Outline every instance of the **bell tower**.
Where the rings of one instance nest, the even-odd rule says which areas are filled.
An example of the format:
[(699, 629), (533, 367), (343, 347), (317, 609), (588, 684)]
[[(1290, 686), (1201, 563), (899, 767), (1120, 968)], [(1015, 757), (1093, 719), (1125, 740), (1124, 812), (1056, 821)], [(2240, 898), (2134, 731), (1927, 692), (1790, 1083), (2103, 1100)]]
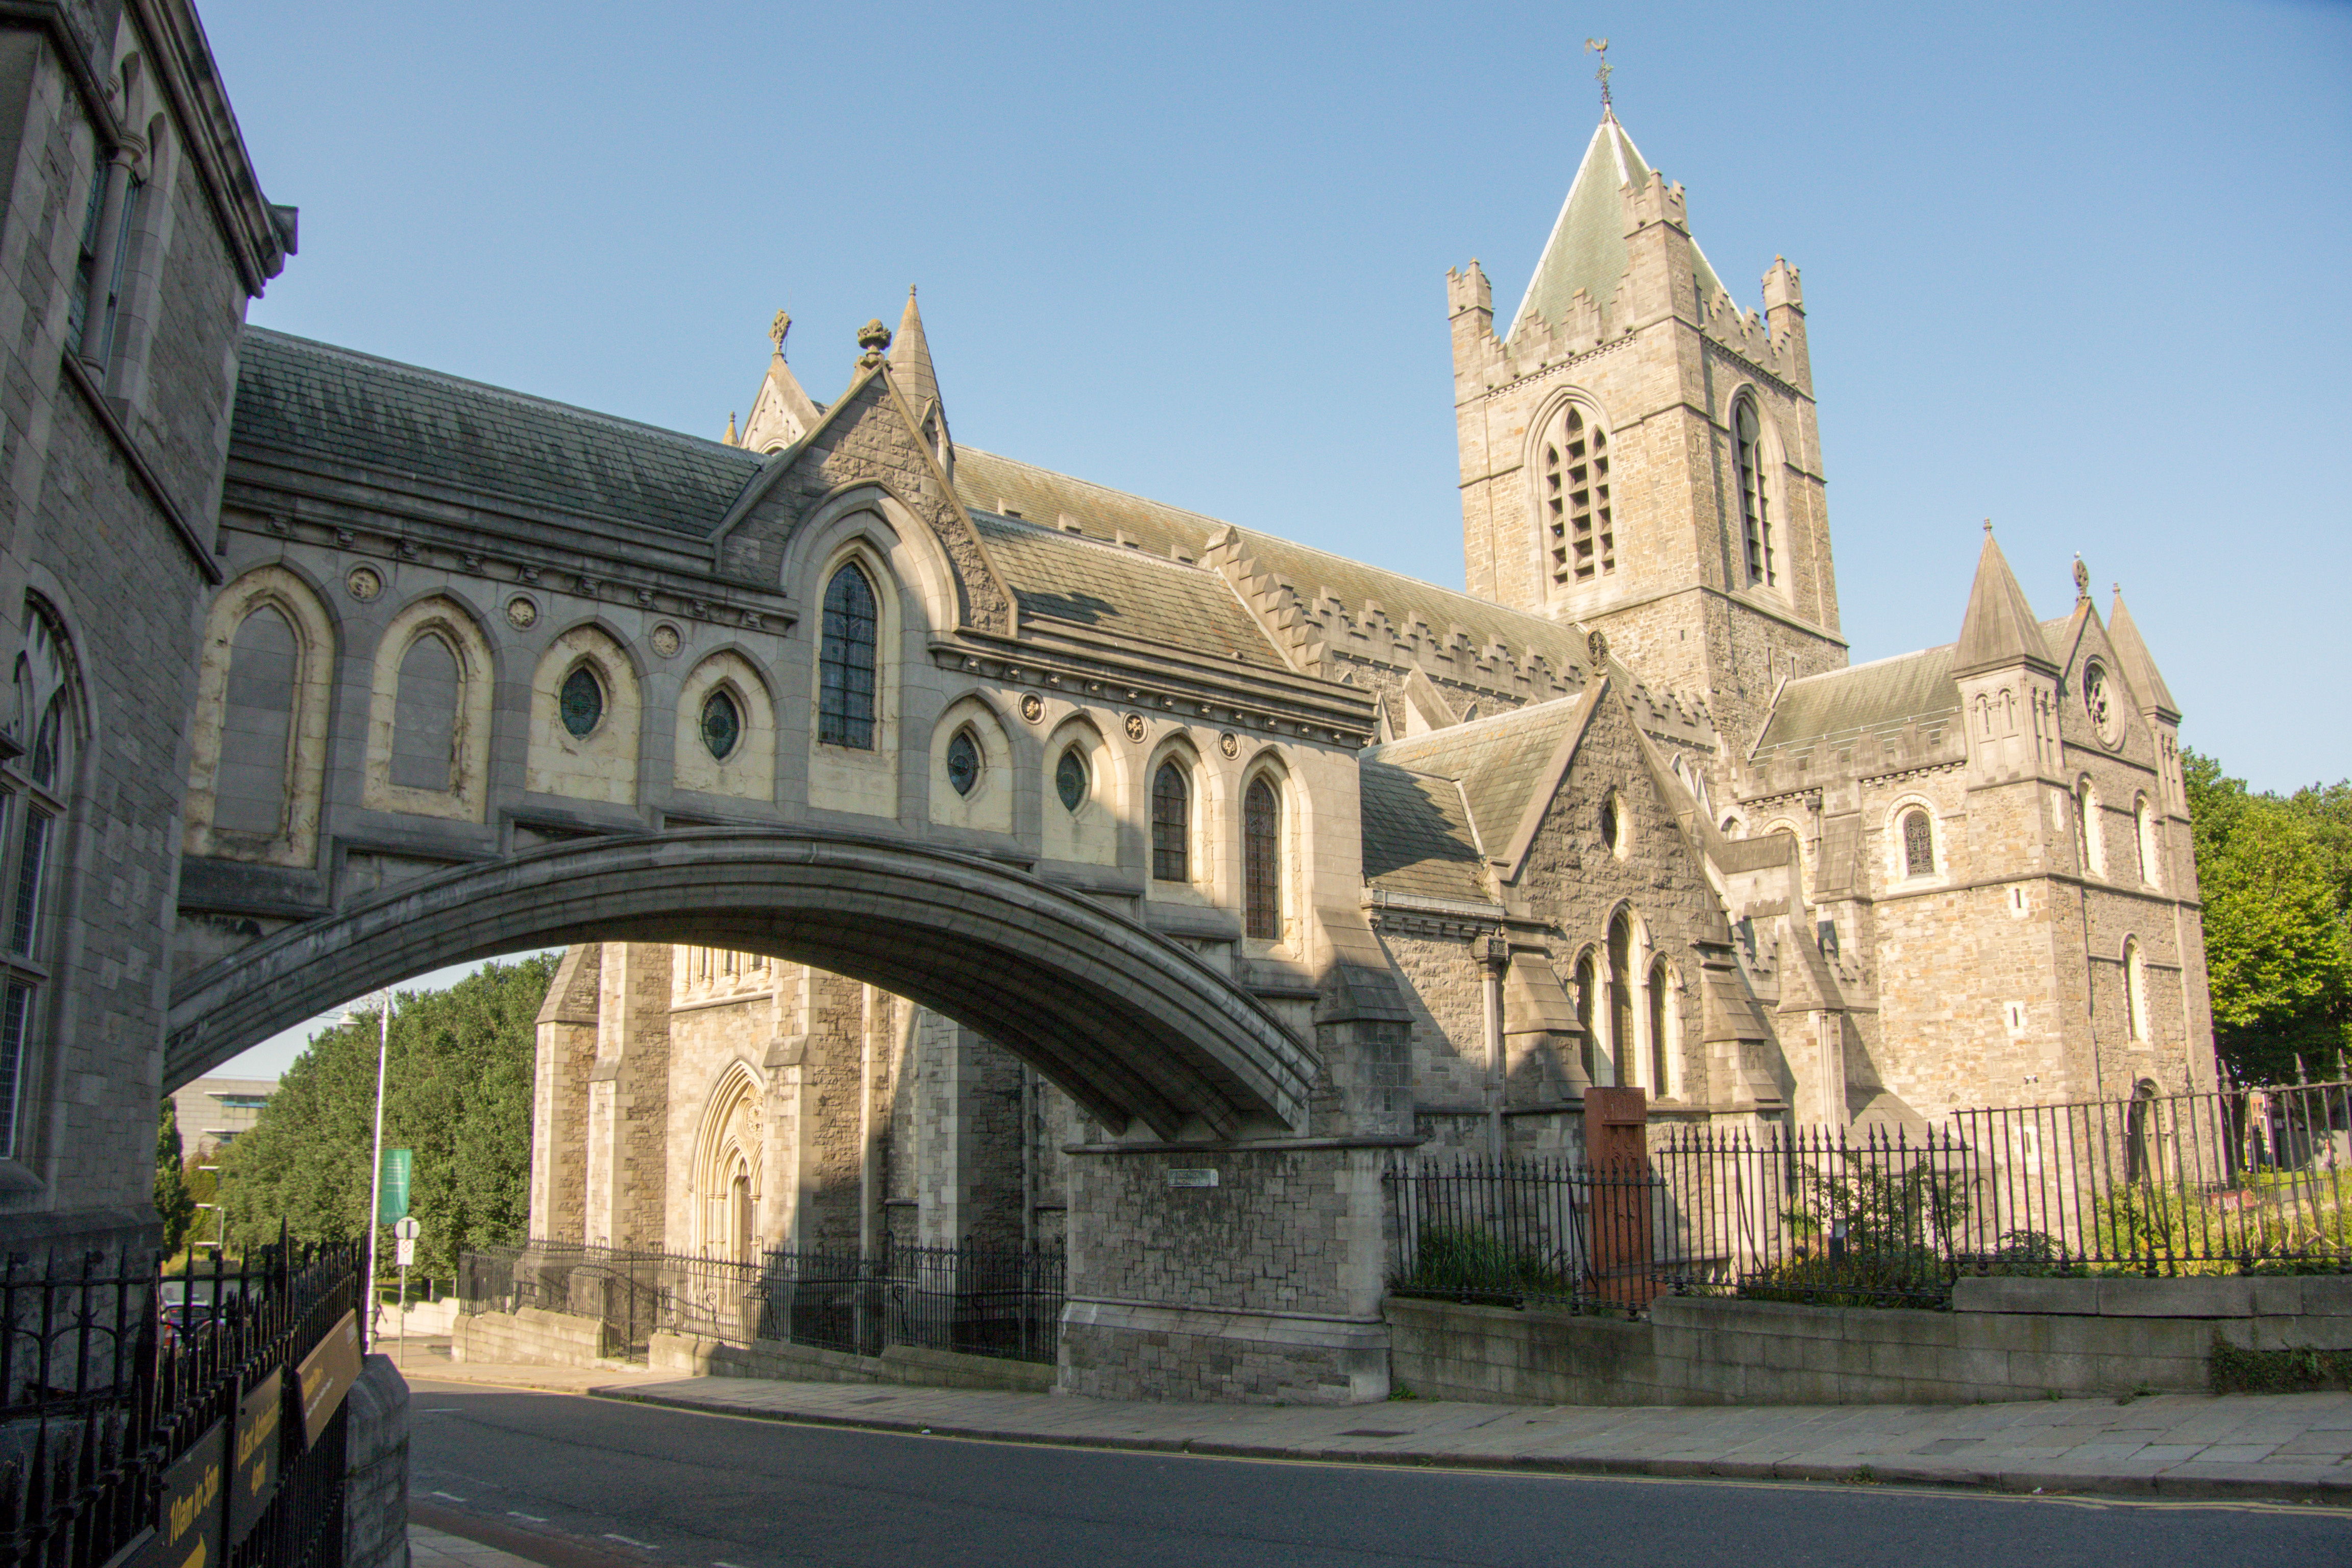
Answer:
[(1607, 634), (1611, 648), (1648, 684), (1705, 700), (1727, 741), (1742, 751), (1754, 740), (1780, 679), (1844, 667), (1799, 273), (1779, 258), (1763, 279), (1761, 314), (1737, 305), (1691, 234), (1684, 190), (1652, 170), (1607, 102), (1523, 298), (1502, 336), (1495, 331), (1491, 285), (1477, 262), (1448, 275), (1468, 591)]

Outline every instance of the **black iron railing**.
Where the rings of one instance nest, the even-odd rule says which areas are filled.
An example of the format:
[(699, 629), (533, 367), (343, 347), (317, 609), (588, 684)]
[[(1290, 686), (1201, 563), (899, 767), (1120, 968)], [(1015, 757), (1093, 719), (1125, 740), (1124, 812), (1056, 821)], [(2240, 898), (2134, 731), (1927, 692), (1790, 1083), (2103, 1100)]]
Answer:
[[(6, 1403), (0, 1414), (0, 1568), (100, 1568), (138, 1545), (158, 1523), (171, 1477), (215, 1456), (225, 1478), (274, 1456), (276, 1483), (250, 1506), (232, 1506), (233, 1485), (179, 1504), (227, 1568), (334, 1568), (342, 1561), (346, 1413), (341, 1406), (313, 1438), (303, 1428), (296, 1371), (358, 1301), (361, 1257), (354, 1245), (299, 1247), (282, 1243), (241, 1260), (163, 1277), (150, 1258), (124, 1263), (91, 1254), (70, 1260), (10, 1258), (0, 1274), (0, 1376)], [(279, 1404), (273, 1418), (261, 1394), (277, 1376)], [(234, 1454), (242, 1405), (248, 1451)]]
[(745, 1259), (545, 1242), (465, 1255), (457, 1282), (461, 1314), (536, 1308), (601, 1321), (604, 1354), (643, 1360), (656, 1330), (740, 1344), (767, 1340), (870, 1355), (896, 1344), (1047, 1363), (1056, 1356), (1067, 1263), (1058, 1248), (977, 1247), (925, 1247), (885, 1239), (870, 1257), (856, 1249), (817, 1246), (772, 1249)]
[(1555, 1303), (1579, 1310), (1642, 1310), (1657, 1292), (1726, 1292), (1818, 1304), (1944, 1306), (1961, 1274), (2352, 1272), (2352, 1084), (2331, 1083), (1959, 1112), (1926, 1126), (1664, 1131), (1641, 1159), (1609, 1168), (1569, 1159), (1400, 1158), (1387, 1173), (1397, 1226), (1391, 1289), (1475, 1301)]

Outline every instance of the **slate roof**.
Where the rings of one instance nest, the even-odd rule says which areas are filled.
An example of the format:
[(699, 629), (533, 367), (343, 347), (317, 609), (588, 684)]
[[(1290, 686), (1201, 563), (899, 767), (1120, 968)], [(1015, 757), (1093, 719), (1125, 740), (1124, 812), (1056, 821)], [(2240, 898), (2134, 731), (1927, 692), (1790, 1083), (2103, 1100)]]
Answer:
[(1223, 659), (1241, 654), (1259, 668), (1282, 667), (1281, 657), (1220, 574), (1114, 545), (1077, 539), (1050, 528), (975, 510), (974, 519), (998, 569), (1016, 595), (1024, 626), (1034, 619), (1050, 618), (1121, 637), (1166, 645)]
[(1393, 892), (1465, 902), (1490, 902), (1481, 857), (1459, 786), (1451, 779), (1417, 773), (1384, 761), (1366, 759), (1360, 769), (1364, 874), (1367, 883)]
[[(1572, 297), (1580, 288), (1598, 307), (1609, 309), (1627, 266), (1622, 188), (1628, 183), (1646, 182), (1652, 168), (1612, 112), (1607, 112), (1592, 137), (1506, 338), (1513, 337), (1526, 320), (1538, 317), (1557, 328), (1568, 319)], [(1709, 303), (1723, 286), (1694, 239), (1693, 257), (1701, 302)]]
[(1785, 683), (1753, 753), (1758, 760), (1824, 743), (1841, 744), (1869, 735), (1892, 738), (1914, 723), (1958, 718), (1961, 702), (1953, 673), (1954, 645), (1945, 645)]
[(760, 456), (724, 445), (256, 327), (247, 327), (243, 337), (231, 447), (302, 453), (580, 515), (644, 523), (682, 534), (709, 535), (760, 466)]
[(1527, 810), (1537, 789), (1546, 782), (1544, 768), (1568, 732), (1581, 722), (1593, 693), (1588, 691), (1371, 748), (1362, 755), (1369, 761), (1459, 781), (1478, 840), (1492, 853), (1501, 853)]
[(1968, 674), (2024, 659), (2053, 664), (2049, 643), (2030, 604), (1988, 526), (1954, 656), (1955, 673)]

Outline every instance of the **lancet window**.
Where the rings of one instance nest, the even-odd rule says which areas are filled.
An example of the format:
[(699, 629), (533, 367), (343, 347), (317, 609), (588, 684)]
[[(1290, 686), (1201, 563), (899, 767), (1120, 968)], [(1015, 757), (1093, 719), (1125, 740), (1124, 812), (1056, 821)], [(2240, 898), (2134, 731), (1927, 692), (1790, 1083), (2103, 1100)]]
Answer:
[(824, 635), (820, 662), (819, 742), (860, 750), (873, 750), (876, 712), (878, 616), (874, 588), (863, 571), (854, 564), (844, 564), (830, 580), (824, 601)]
[(1556, 420), (1538, 446), (1538, 503), (1554, 586), (1573, 587), (1614, 573), (1615, 558), (1608, 437), (1605, 430), (1581, 408), (1571, 404)]
[(1753, 402), (1744, 397), (1737, 405), (1734, 416), (1739, 502), (1743, 526), (1748, 582), (1770, 587), (1777, 584), (1777, 565), (1768, 475), (1760, 423)]

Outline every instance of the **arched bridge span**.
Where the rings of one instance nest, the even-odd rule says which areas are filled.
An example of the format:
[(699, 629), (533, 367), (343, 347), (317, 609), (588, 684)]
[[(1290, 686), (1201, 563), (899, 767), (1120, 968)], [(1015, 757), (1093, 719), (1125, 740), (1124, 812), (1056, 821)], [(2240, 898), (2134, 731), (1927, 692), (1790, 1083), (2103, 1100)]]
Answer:
[(711, 828), (555, 846), (404, 883), (333, 914), (287, 929), (186, 977), (173, 992), (164, 1075), (166, 1089), (195, 1078), (256, 1042), (358, 994), (447, 964), (535, 946), (604, 940), (701, 943), (769, 954), (876, 984), (962, 1023), (1025, 1059), (1114, 1130), (1139, 1119), (1163, 1138), (1176, 1138), (1196, 1118), (1219, 1138), (1272, 1121), (1302, 1131), (1316, 1066), (1309, 1052), (1252, 996), (1180, 946), (1088, 900), (991, 860), (875, 837), (783, 828)]

